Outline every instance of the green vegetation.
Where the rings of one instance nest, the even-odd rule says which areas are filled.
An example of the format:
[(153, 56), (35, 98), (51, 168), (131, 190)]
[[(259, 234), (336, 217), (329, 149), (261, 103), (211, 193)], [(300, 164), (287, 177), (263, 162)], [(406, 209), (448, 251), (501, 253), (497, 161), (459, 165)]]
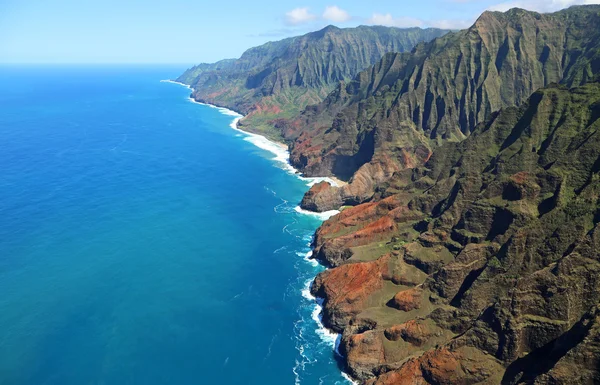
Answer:
[[(376, 64), (356, 76), (352, 81), (341, 84), (315, 109), (304, 113), (301, 118), (304, 134), (314, 145), (308, 148), (292, 146), (292, 160), (299, 160), (295, 166), (304, 167), (307, 173), (321, 174), (341, 170), (347, 173), (346, 168), (321, 165), (338, 165), (344, 161), (353, 172), (368, 161), (394, 160), (399, 167), (421, 162), (426, 152), (446, 143), (463, 141), (480, 124), (499, 110), (523, 104), (536, 90), (558, 82), (572, 88), (594, 80), (600, 69), (600, 30), (594, 26), (600, 25), (600, 6), (581, 6), (550, 14), (542, 14), (516, 9), (506, 12), (484, 12), (472, 27), (420, 44), (410, 53), (388, 53)], [(483, 149), (482, 155), (493, 155), (497, 150), (494, 141)], [(360, 157), (361, 152), (374, 155)], [(316, 143), (327, 143), (320, 149)], [(374, 142), (372, 137), (383, 138)]]
[(194, 87), (194, 97), (198, 100), (229, 108), (247, 115), (241, 122), (244, 129), (277, 138), (287, 137), (282, 121), (298, 115), (307, 105), (319, 103), (342, 81), (349, 81), (360, 71), (375, 63), (387, 52), (401, 52), (411, 50), (416, 44), (444, 35), (449, 30), (412, 28), (404, 29), (375, 26), (362, 26), (355, 28), (341, 29), (330, 26), (319, 31), (262, 45), (248, 50), (237, 60), (228, 59), (212, 64), (200, 64), (189, 69), (176, 80)]

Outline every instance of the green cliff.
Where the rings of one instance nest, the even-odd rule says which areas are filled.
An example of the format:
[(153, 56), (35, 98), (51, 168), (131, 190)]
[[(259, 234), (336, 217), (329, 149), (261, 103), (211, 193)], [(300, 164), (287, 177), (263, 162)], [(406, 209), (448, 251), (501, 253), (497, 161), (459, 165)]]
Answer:
[(570, 86), (580, 85), (594, 78), (600, 67), (600, 6), (573, 7), (550, 15), (515, 9), (505, 12), (485, 12), (471, 28), (446, 35), (431, 42), (418, 45), (411, 53), (388, 53), (374, 66), (357, 75), (353, 81), (341, 84), (320, 104), (309, 108), (289, 126), (302, 127), (291, 149), (291, 162), (308, 175), (335, 175), (343, 179), (354, 178), (349, 186), (337, 191), (322, 191), (321, 196), (305, 202), (305, 207), (321, 211), (370, 199), (375, 185), (390, 177), (395, 171), (424, 163), (435, 147), (447, 141), (461, 141), (469, 135), (473, 128), (493, 112), (503, 107), (522, 104), (535, 90), (552, 83), (561, 83)]
[(301, 36), (268, 43), (248, 50), (237, 60), (226, 60), (211, 64), (201, 64), (186, 71), (176, 80), (194, 87), (193, 96), (196, 100), (230, 108), (247, 116), (239, 123), (243, 129), (264, 134), (281, 141), (281, 131), (277, 128), (285, 118), (290, 118), (301, 112), (307, 105), (321, 102), (340, 81), (351, 79), (360, 71), (375, 63), (387, 52), (401, 52), (410, 50), (419, 43), (446, 34), (447, 30), (414, 28), (404, 29), (374, 26), (362, 26), (355, 28), (341, 29), (331, 25), (321, 30)]

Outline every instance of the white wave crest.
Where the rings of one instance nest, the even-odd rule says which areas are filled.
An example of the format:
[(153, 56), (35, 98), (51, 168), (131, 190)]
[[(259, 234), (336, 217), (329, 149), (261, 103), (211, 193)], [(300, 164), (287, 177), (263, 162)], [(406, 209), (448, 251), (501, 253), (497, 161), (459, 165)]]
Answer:
[(304, 257), (304, 260), (311, 264), (314, 268), (315, 267), (319, 266), (319, 262), (314, 258), (312, 258), (313, 254), (313, 253), (312, 249), (311, 251), (307, 252)]
[(360, 384), (358, 382), (353, 380), (347, 373), (343, 372), (342, 371), (342, 376), (343, 376), (345, 380), (346, 380), (351, 384), (356, 385)]
[(178, 85), (183, 86), (191, 90), (192, 90), (191, 86), (188, 85), (183, 83), (172, 80), (171, 80), (165, 79), (167, 80), (160, 80), (160, 82), (167, 83), (177, 84)]
[(340, 335), (328, 329), (323, 325), (322, 320), (322, 315), (321, 315), (323, 307), (322, 308), (323, 299), (313, 296), (310, 291), (310, 286), (313, 280), (309, 279), (310, 280), (306, 281), (304, 287), (302, 291), (302, 296), (307, 299), (314, 302), (314, 308), (311, 314), (311, 318), (315, 321), (318, 326), (316, 332), (323, 341), (335, 348), (337, 353), (337, 342)]
[(293, 209), (297, 212), (301, 214), (313, 216), (318, 218), (324, 221), (339, 213), (341, 211), (337, 210), (332, 210), (324, 212), (318, 213), (320, 212), (314, 212), (302, 209), (300, 206), (297, 206)]

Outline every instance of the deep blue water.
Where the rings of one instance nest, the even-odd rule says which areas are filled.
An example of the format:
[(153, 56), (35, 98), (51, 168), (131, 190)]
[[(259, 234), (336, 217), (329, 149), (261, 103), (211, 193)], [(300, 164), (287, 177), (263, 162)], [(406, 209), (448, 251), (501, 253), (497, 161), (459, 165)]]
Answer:
[(0, 384), (12, 385), (229, 384), (343, 384), (330, 343), (316, 332), (317, 324), (311, 317), (315, 305), (300, 292), (320, 268), (305, 259), (311, 236), (321, 220), (293, 211), (308, 184), (285, 170), (283, 164), (273, 160), (274, 155), (251, 144), (246, 136), (228, 127), (233, 117), (189, 101), (187, 88), (159, 81), (174, 77), (185, 68), (167, 67), (0, 67)]

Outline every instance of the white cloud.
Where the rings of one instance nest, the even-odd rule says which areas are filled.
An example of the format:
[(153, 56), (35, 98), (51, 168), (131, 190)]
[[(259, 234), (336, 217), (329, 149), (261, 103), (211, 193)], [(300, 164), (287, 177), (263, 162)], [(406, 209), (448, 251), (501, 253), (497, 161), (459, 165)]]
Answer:
[(350, 20), (351, 16), (344, 10), (335, 5), (333, 6), (327, 6), (322, 16), (322, 18), (328, 21), (341, 23)]
[(497, 11), (501, 11), (503, 12), (516, 7), (539, 12), (552, 12), (575, 5), (596, 4), (600, 4), (600, 0), (516, 0), (514, 1), (509, 1), (497, 4), (489, 7), (488, 10)]
[(379, 25), (386, 26), (391, 26), (404, 28), (409, 27), (419, 27), (424, 24), (422, 20), (414, 18), (408, 17), (402, 17), (394, 18), (390, 13), (384, 14), (374, 13), (371, 18), (367, 19), (367, 24)]
[(459, 30), (469, 28), (475, 21), (459, 20), (443, 19), (441, 20), (434, 20), (427, 23), (426, 24), (431, 27), (443, 29)]
[[(466, 19), (461, 20), (451, 19), (426, 20), (410, 17), (394, 17), (389, 13), (384, 14), (374, 13), (370, 18), (366, 20), (366, 24), (389, 26), (404, 28), (411, 27), (432, 27), (444, 29), (463, 29), (468, 28), (473, 24), (474, 20)], [(503, 12), (516, 7), (539, 12), (554, 12), (575, 5), (579, 5), (600, 4), (600, 0), (508, 0), (489, 7), (488, 10), (499, 11)], [(466, 3), (475, 2), (479, 0), (447, 0), (456, 3)]]
[(316, 15), (309, 12), (309, 8), (305, 7), (303, 8), (296, 8), (290, 11), (285, 14), (286, 18), (286, 23), (292, 25), (296, 25), (305, 23), (310, 22), (316, 19), (317, 17)]
[(375, 13), (367, 20), (367, 24), (388, 26), (404, 28), (413, 27), (432, 27), (444, 29), (462, 29), (470, 27), (473, 23), (473, 21), (463, 20), (441, 19), (443, 20), (425, 20), (409, 17), (393, 17), (390, 13), (382, 14)]

